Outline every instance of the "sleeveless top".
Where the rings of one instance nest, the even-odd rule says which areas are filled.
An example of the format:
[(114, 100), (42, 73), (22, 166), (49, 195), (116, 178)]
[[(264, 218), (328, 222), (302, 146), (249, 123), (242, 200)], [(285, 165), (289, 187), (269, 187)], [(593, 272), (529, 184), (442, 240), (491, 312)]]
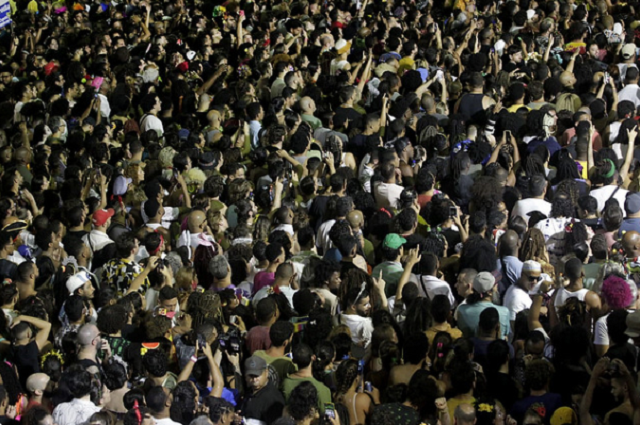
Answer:
[(558, 289), (558, 294), (556, 295), (555, 304), (556, 311), (558, 311), (565, 303), (569, 298), (576, 298), (584, 303), (587, 294), (589, 291), (588, 289), (584, 288), (574, 292), (571, 292), (563, 288), (560, 289)]

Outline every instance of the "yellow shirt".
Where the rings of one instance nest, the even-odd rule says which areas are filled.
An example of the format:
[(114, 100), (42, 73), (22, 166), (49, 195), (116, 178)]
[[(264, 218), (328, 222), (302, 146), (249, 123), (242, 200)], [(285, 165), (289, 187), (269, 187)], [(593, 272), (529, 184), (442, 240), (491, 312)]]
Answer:
[(448, 332), (451, 337), (454, 341), (462, 337), (462, 332), (457, 328), (452, 328), (450, 324), (446, 322), (446, 329), (439, 330), (434, 327), (432, 327), (425, 332), (428, 338), (430, 347), (432, 345), (435, 337), (438, 332)]
[(456, 397), (450, 398), (447, 401), (447, 405), (449, 410), (450, 418), (454, 418), (454, 412), (457, 407), (462, 404), (469, 404), (473, 406), (475, 403), (476, 399), (472, 396), (471, 397), (465, 398), (460, 398)]

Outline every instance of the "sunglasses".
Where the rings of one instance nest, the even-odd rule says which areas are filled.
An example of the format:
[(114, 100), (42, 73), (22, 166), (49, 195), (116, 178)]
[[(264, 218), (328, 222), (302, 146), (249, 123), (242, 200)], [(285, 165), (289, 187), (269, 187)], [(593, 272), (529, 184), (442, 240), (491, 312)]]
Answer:
[(530, 281), (539, 282), (542, 280), (542, 276), (529, 276), (529, 279)]

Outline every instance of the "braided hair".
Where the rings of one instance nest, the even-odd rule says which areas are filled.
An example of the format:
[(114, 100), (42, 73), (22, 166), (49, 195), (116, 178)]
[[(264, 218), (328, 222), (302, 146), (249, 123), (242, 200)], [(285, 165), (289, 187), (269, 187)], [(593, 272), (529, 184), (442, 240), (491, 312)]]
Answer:
[(216, 319), (220, 320), (222, 316), (221, 301), (220, 296), (214, 292), (207, 291), (194, 297), (193, 303), (190, 296), (188, 304), (190, 313), (193, 319), (193, 327), (195, 328), (203, 323), (208, 319)]
[(344, 397), (347, 392), (351, 387), (353, 383), (358, 377), (358, 363), (355, 359), (350, 359), (340, 363), (336, 373), (337, 384), (333, 399), (338, 402), (346, 405)]

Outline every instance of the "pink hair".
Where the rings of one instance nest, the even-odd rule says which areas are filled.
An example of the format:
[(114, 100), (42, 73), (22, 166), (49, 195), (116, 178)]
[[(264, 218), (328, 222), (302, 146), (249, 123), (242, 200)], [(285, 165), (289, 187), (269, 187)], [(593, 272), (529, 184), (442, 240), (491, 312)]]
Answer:
[(627, 308), (633, 301), (633, 295), (626, 280), (613, 274), (604, 280), (602, 288), (602, 295), (608, 306), (613, 309)]

